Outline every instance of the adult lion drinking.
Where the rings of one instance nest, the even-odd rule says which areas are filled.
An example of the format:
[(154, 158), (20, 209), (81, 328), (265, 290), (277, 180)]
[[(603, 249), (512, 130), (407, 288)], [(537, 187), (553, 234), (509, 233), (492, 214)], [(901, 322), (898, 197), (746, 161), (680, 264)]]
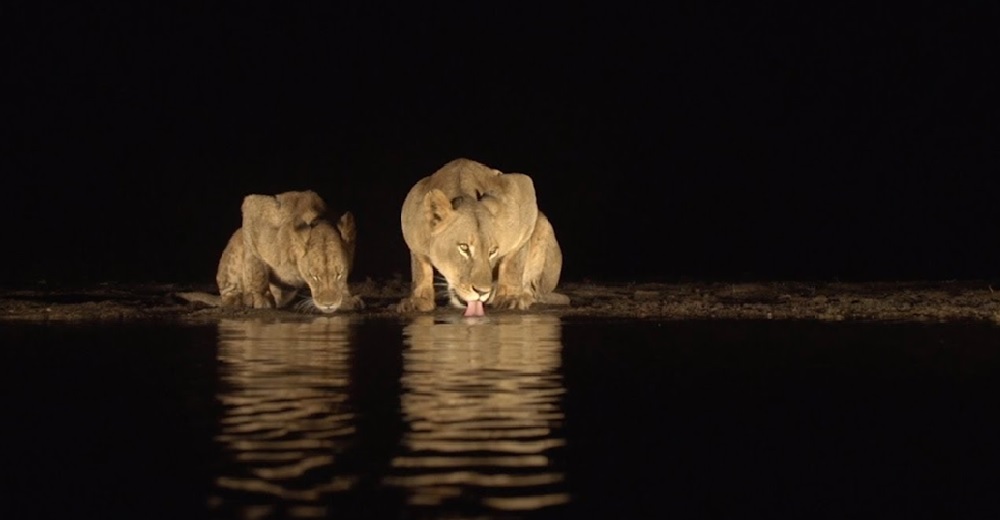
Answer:
[(528, 309), (534, 302), (568, 304), (569, 298), (553, 291), (558, 283), (562, 264), (562, 255), (549, 220), (538, 210), (533, 182), (526, 174), (506, 174), (469, 159), (456, 159), (446, 164), (435, 173), (418, 181), (409, 192), (402, 206), (401, 225), (404, 238), (410, 250), (412, 274), (412, 293), (397, 306), (401, 312), (418, 311), (425, 312), (435, 309), (433, 274), (435, 269), (445, 277), (450, 302), (457, 307), (466, 309), (465, 316), (482, 316), (484, 302), (499, 308)]
[(360, 300), (350, 294), (347, 281), (353, 262), (356, 239), (356, 229), (353, 215), (349, 212), (342, 215), (336, 225), (322, 218), (327, 209), (322, 199), (313, 191), (290, 191), (273, 196), (261, 195), (247, 195), (242, 204), (243, 226), (234, 232), (222, 254), (216, 275), (222, 307), (281, 308), (287, 306), (302, 288), (308, 287), (312, 296), (306, 304), (326, 314), (340, 309), (350, 309), (360, 305)]

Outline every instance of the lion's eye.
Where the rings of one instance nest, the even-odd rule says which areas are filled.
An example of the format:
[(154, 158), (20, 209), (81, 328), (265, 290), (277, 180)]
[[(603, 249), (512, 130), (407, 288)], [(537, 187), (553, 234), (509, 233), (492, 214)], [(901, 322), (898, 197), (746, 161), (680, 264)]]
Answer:
[(489, 255), (491, 258), (496, 256), (498, 252), (498, 247), (496, 246), (494, 246), (490, 249), (489, 254)]
[(467, 257), (470, 253), (470, 248), (468, 244), (460, 243), (462, 244), (458, 244), (458, 248), (461, 253)]

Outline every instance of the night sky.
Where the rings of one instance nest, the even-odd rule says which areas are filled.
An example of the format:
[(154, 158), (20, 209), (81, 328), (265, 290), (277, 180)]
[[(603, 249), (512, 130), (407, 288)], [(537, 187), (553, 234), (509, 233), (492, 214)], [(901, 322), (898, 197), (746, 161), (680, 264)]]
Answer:
[(399, 229), (399, 207), (412, 184), (457, 156), (476, 159), (503, 171), (529, 173), (564, 251), (563, 280), (996, 279), (1000, 270), (998, 55), (998, 4), (991, 2), (827, 2), (732, 2), (676, 2), (632, 11), (611, 2), (562, 8), (489, 2), (449, 9), (364, 2), (360, 8), (333, 2), (199, 2), (184, 8), (137, 1), (115, 4), (8, 2), (0, 10), (4, 53), (2, 109), (3, 246), (0, 282), (213, 281), (220, 252), (240, 220), (239, 206), (245, 194), (314, 189), (336, 213), (353, 210), (360, 228), (355, 280), (409, 276), (408, 253)]

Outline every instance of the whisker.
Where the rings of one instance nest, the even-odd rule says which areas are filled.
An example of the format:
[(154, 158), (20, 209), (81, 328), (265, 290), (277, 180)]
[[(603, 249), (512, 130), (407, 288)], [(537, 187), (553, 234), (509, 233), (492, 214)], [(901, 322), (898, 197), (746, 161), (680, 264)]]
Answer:
[(458, 298), (457, 294), (453, 288), (449, 288), (447, 292), (447, 297), (452, 306), (460, 308), (463, 307), (461, 300)]
[(445, 277), (436, 271), (434, 273), (434, 280), (433, 285), (435, 289), (435, 297), (439, 299), (452, 296), (453, 290), (449, 285)]
[(304, 313), (313, 313), (315, 308), (314, 300), (311, 297), (299, 296), (293, 307), (297, 312)]

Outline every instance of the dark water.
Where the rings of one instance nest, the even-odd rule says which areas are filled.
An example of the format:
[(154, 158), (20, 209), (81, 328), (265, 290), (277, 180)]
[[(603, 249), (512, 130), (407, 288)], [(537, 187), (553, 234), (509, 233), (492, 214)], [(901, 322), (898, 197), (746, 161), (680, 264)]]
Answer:
[(1000, 469), (1000, 328), (986, 325), (735, 322), (564, 321), (545, 315), (496, 315), (484, 320), (366, 320), (341, 316), (285, 321), (223, 320), (216, 324), (0, 324), (1, 518), (647, 518), (995, 518), (1000, 511), (997, 473)]

